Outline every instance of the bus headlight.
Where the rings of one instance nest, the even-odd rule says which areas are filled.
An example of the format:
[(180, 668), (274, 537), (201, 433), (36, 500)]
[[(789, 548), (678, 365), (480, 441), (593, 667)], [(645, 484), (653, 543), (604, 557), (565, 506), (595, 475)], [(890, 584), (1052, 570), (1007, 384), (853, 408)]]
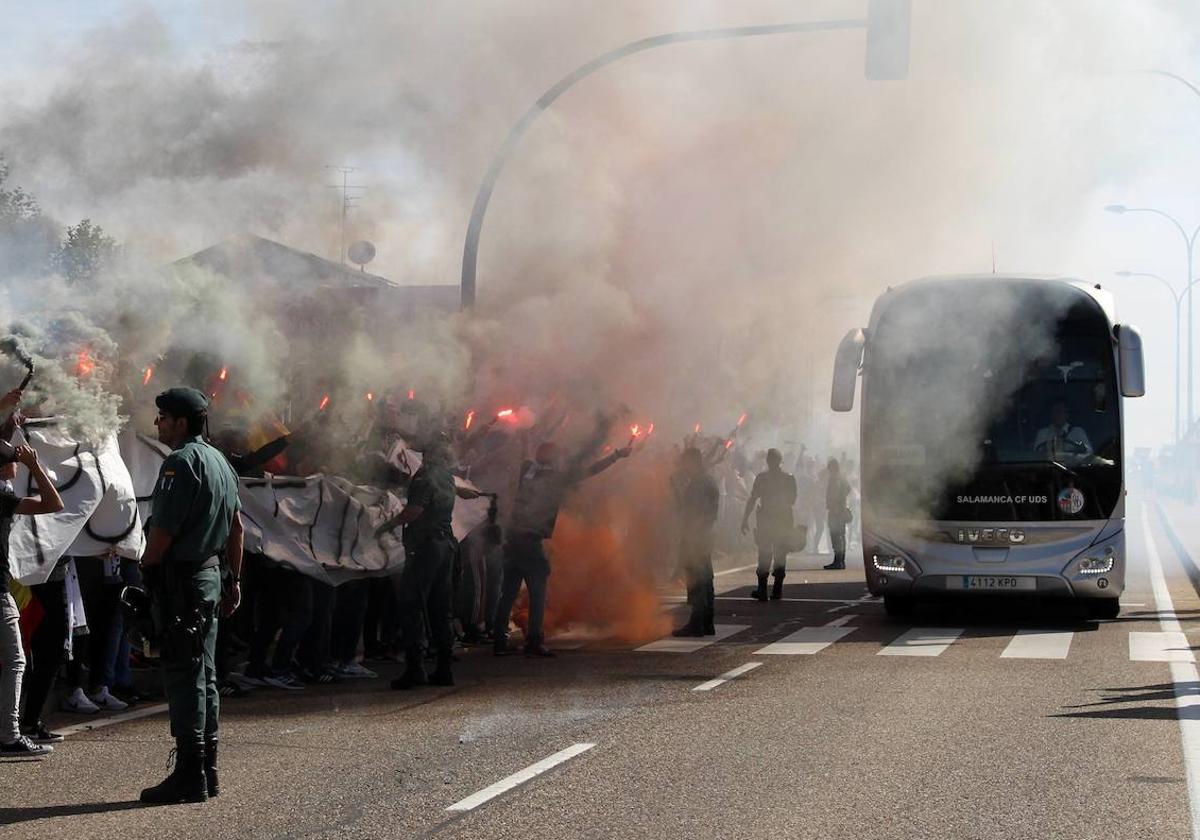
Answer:
[(1105, 574), (1111, 572), (1115, 564), (1115, 555), (1112, 547), (1107, 547), (1102, 555), (1085, 556), (1079, 563), (1079, 574), (1094, 575)]
[(906, 566), (905, 559), (901, 556), (884, 553), (874, 553), (872, 556), (872, 563), (875, 569), (882, 572), (904, 572)]

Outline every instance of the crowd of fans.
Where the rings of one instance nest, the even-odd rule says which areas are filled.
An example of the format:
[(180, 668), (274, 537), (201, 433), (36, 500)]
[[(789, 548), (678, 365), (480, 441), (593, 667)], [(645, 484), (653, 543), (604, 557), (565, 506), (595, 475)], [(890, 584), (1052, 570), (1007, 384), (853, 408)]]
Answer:
[[(260, 554), (246, 553), (242, 576), (242, 606), (218, 625), (217, 668), (221, 695), (232, 698), (263, 689), (293, 690), (378, 677), (375, 663), (402, 660), (403, 646), (395, 577), (362, 578), (334, 586)], [(447, 436), (445, 420), (413, 402), (398, 413), (382, 411), (366, 436), (340, 435), (325, 417), (316, 417), (298, 433), (284, 435), (250, 452), (246, 433), (222, 429), (212, 438), (241, 476), (260, 476), (279, 468), (295, 476), (334, 471), (360, 483), (386, 487), (403, 496), (410, 476), (395, 455), (405, 441), (440, 435), (453, 451), (455, 474), (501, 496), (519, 496), (527, 482), (544, 473), (586, 478), (632, 452), (603, 445), (605, 421), (557, 473), (551, 468), (564, 457), (548, 442), (562, 427), (561, 417), (519, 430), (491, 422)], [(151, 666), (150, 652), (131, 646), (119, 595), (124, 587), (141, 583), (137, 562), (113, 556), (62, 558), (46, 582), (31, 587), (41, 619), (25, 626), (28, 658), (21, 703), (21, 733), (37, 743), (60, 741), (42, 722), (57, 681), (60, 710), (78, 714), (117, 712), (155, 692), (151, 680), (135, 680), (135, 671)], [(460, 644), (491, 644), (501, 654), (509, 625), (507, 614), (522, 580), (503, 588), (506, 548), (511, 555), (521, 528), (537, 531), (527, 520), (547, 516), (545, 499), (532, 502), (534, 513), (508, 508), (500, 518), (494, 500), (489, 522), (462, 541), (456, 570), (453, 611)], [(715, 528), (718, 549), (745, 552), (750, 546), (742, 533), (743, 513), (768, 454), (714, 440), (705, 463), (720, 494), (720, 516)], [(828, 517), (828, 492), (839, 465), (802, 451), (781, 455), (772, 449), (777, 461), (794, 465), (794, 523), (808, 530), (808, 553), (820, 553)], [(550, 655), (535, 629), (528, 655)], [(853, 486), (852, 465), (843, 456), (840, 472)], [(522, 578), (534, 598), (546, 595), (535, 591), (535, 575)], [(550, 506), (548, 538), (560, 498)], [(571, 482), (563, 479), (555, 492), (565, 495)], [(840, 503), (852, 517), (853, 496)], [(510, 526), (506, 535), (497, 524), (497, 518)], [(692, 437), (688, 449), (702, 442)]]

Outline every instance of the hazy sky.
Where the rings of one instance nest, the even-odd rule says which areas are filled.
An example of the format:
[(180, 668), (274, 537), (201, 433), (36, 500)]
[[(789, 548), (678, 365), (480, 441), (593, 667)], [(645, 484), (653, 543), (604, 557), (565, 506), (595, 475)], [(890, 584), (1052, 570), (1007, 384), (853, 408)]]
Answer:
[[(925, 258), (886, 236), (904, 222), (903, 214), (864, 219), (856, 204), (827, 202), (822, 223), (838, 229), (851, 246), (881, 242), (901, 256), (891, 277), (887, 260), (863, 261), (877, 276), (830, 304), (831, 335), (858, 324), (873, 290), (916, 274), (990, 270), (994, 254), (997, 270), (1074, 275), (1116, 290), (1123, 317), (1140, 325), (1146, 340), (1151, 397), (1128, 403), (1129, 443), (1148, 446), (1169, 439), (1173, 406), (1173, 309), (1161, 287), (1112, 278), (1121, 269), (1159, 273), (1182, 286), (1184, 253), (1177, 231), (1155, 216), (1106, 214), (1105, 203), (1153, 206), (1177, 215), (1190, 229), (1200, 223), (1200, 98), (1171, 80), (1133, 73), (1139, 68), (1162, 67), (1200, 82), (1200, 4), (1183, 0), (1015, 0), (1008, 2), (914, 0), (912, 79), (887, 88), (861, 83), (861, 36), (833, 36), (799, 46), (757, 45), (743, 53), (691, 48), (633, 60), (559, 105), (526, 141), (526, 155), (546, 162), (517, 170), (553, 194), (555, 179), (585, 163), (606, 175), (640, 170), (611, 163), (593, 135), (615, 120), (637, 143), (638, 165), (649, 172), (669, 171), (672, 155), (653, 146), (656, 131), (679, 140), (678, 128), (661, 129), (634, 86), (676, 90), (711, 86), (726, 55), (745, 71), (758, 49), (776, 63), (792, 55), (804, 84), (843, 86), (814, 104), (850, 137), (857, 128), (877, 134), (854, 138), (866, 156), (877, 146), (881, 176), (865, 176), (853, 189), (865, 193), (908, 162), (881, 154), (898, 139), (872, 124), (861, 108), (902, 109), (926, 97), (964, 103), (958, 114), (938, 112), (945, 135), (982, 148), (985, 131), (1004, 132), (994, 152), (1009, 156), (993, 182), (979, 175), (978, 153), (929, 174), (953, 186), (952, 167), (962, 166), (962, 193), (946, 192), (913, 224), (954, 244)], [(321, 2), (125, 2), (121, 0), (9, 0), (0, 33), (0, 106), (15, 103), (35, 109), (49, 92), (71, 84), (83, 58), (86, 73), (120, 72), (112, 43), (123, 37), (157, 55), (158, 67), (209, 66), (209, 73), (240, 94), (278, 44), (335, 42), (350, 69), (342, 79), (333, 65), (327, 82), (347, 108), (315, 112), (311, 120), (329, 131), (288, 160), (304, 183), (293, 178), (276, 214), (306, 195), (330, 200), (321, 164), (345, 161), (363, 165), (373, 195), (363, 211), (381, 253), (373, 268), (400, 281), (421, 278), (454, 283), (471, 192), (508, 125), (556, 78), (607, 48), (682, 24), (698, 27), (861, 15), (864, 0), (616, 3), (523, 0), (509, 29), (504, 3), (390, 4)], [(162, 182), (123, 194), (94, 183), (81, 192), (59, 170), (45, 165), (29, 188), (67, 221), (87, 213), (118, 235), (144, 240), (164, 258), (204, 246), (242, 221), (226, 209), (257, 201), (270, 191), (249, 172), (224, 194), (209, 182), (180, 191)], [(773, 76), (763, 72), (753, 131), (772, 130), (770, 107), (798, 123), (797, 136), (804, 138), (803, 117), (785, 97), (772, 107)], [(503, 181), (485, 244), (531, 233), (504, 221), (527, 207), (506, 205)], [(165, 230), (153, 229), (162, 213), (146, 196), (203, 208)], [(378, 88), (407, 87), (380, 108), (408, 107), (401, 118), (354, 107), (354, 97), (378, 98)], [(993, 104), (988, 78), (1024, 75), (1034, 107), (1022, 108), (1019, 85), (1008, 84)], [(438, 96), (481, 118), (456, 137)], [(827, 162), (817, 152), (786, 162), (800, 185), (805, 166), (816, 173), (815, 191)], [(109, 154), (84, 174), (94, 181), (140, 162)], [(470, 145), (432, 179), (430, 149)], [(707, 177), (721, 168), (725, 156), (705, 157), (699, 142), (689, 153)], [(334, 238), (326, 229), (294, 244), (329, 255)], [(435, 21), (417, 37), (397, 29), (393, 52), (385, 26), (422, 26), (423, 7)], [(671, 219), (704, 229), (695, 207), (671, 207)], [(588, 96), (604, 97), (605, 122), (588, 124)], [(637, 188), (592, 177), (597, 195)], [(1056, 111), (1047, 87), (1076, 99)], [(770, 181), (776, 173), (747, 167), (744, 179)], [(925, 201), (917, 178), (908, 181), (915, 209)], [(281, 122), (280, 148), (289, 146), (288, 122)], [(1047, 175), (1071, 193), (1054, 196)], [(133, 137), (142, 130), (136, 121), (124, 127)], [(432, 127), (412, 126), (428, 113)], [(1089, 119), (1087, 133), (1071, 122)], [(128, 60), (147, 60), (135, 49)]]

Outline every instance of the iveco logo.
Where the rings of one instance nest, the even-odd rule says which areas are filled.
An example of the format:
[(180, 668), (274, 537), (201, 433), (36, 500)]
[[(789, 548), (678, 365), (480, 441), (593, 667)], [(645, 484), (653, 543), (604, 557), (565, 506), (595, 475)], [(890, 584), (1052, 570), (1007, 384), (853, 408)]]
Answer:
[(1025, 542), (1026, 536), (1024, 531), (1020, 529), (996, 528), (983, 528), (979, 529), (957, 529), (957, 541), (961, 543), (988, 543), (1011, 544), (1021, 544)]

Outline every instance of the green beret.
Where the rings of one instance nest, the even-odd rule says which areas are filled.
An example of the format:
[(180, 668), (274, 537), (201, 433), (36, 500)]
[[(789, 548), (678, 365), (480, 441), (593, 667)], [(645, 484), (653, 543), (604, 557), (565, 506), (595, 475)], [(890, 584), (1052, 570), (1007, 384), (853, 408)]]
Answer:
[(155, 403), (159, 410), (174, 417), (182, 418), (202, 415), (207, 412), (209, 400), (203, 393), (196, 389), (189, 387), (173, 387), (159, 394), (155, 399)]

